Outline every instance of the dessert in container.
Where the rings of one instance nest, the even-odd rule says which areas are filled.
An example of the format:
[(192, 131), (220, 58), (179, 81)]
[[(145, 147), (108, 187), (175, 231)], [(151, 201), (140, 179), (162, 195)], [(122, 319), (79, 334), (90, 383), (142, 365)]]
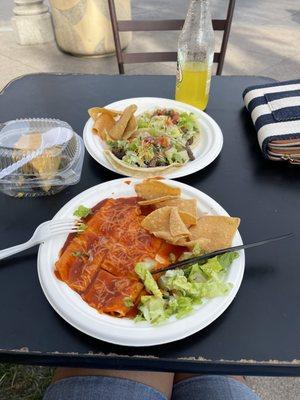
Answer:
[(50, 195), (55, 194), (67, 187), (76, 184), (80, 179), (84, 155), (84, 146), (81, 137), (75, 133), (69, 124), (60, 120), (39, 118), (41, 119), (21, 119), (10, 121), (0, 125), (0, 190), (5, 194), (16, 197), (32, 197)]

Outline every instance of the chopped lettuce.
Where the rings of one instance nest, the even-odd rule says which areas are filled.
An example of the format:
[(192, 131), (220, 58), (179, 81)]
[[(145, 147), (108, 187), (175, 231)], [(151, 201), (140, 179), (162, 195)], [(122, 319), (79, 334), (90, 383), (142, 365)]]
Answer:
[(191, 290), (191, 284), (187, 279), (184, 274), (184, 271), (180, 269), (174, 269), (176, 270), (172, 270), (166, 271), (166, 273), (160, 277), (160, 281), (159, 282), (161, 287), (165, 290), (167, 290), (173, 292), (179, 292), (184, 295), (188, 294)]
[(143, 161), (135, 152), (128, 150), (124, 156), (122, 157), (122, 161), (123, 161), (128, 164), (131, 165), (142, 167), (145, 167), (145, 163)]
[(160, 133), (164, 133), (165, 132), (167, 127), (167, 123), (168, 117), (163, 115), (159, 116), (153, 116), (150, 121), (149, 125), (150, 127), (155, 129), (156, 131)]
[(223, 269), (222, 265), (219, 262), (217, 257), (212, 257), (214, 258), (208, 259), (206, 263), (201, 265), (200, 267), (204, 274), (209, 278), (211, 278), (212, 277), (214, 273), (218, 273), (224, 270)]
[(204, 298), (212, 298), (220, 296), (227, 294), (230, 290), (232, 286), (232, 284), (224, 282), (221, 280), (211, 279), (207, 281), (202, 283), (197, 284), (197, 285), (199, 292), (199, 297)]
[[(155, 281), (150, 272), (154, 261), (138, 263), (135, 268), (136, 272), (144, 283), (146, 290), (154, 295), (143, 296), (138, 307), (139, 313), (135, 319), (137, 321), (146, 321), (153, 324), (161, 323), (172, 316), (177, 318), (181, 318), (190, 313), (193, 309), (195, 305), (200, 304), (203, 300), (225, 295), (231, 290), (232, 284), (224, 281), (224, 276), (226, 271), (230, 265), (238, 255), (237, 253), (226, 253), (226, 254), (212, 258), (184, 269), (176, 269), (167, 271), (160, 276), (158, 283)], [(184, 259), (203, 254), (203, 252), (200, 246), (196, 245), (192, 252), (187, 252), (180, 257)]]
[(192, 311), (193, 307), (193, 303), (192, 299), (188, 297), (180, 296), (177, 300), (177, 305), (176, 314), (175, 314), (178, 319), (183, 317)]
[(81, 223), (77, 225), (77, 232), (80, 233), (84, 232), (87, 228), (87, 225), (83, 223)]
[(175, 147), (172, 147), (164, 152), (169, 163), (169, 164), (176, 163), (184, 164), (185, 163), (190, 159), (186, 150), (182, 150), (178, 151)]
[(158, 297), (152, 296), (142, 296), (141, 299), (139, 306), (139, 310), (143, 319), (151, 323), (156, 324), (161, 322), (165, 320), (166, 316), (165, 309), (165, 305), (166, 301), (163, 299)]
[(84, 218), (88, 216), (88, 215), (92, 213), (92, 211), (91, 209), (86, 207), (82, 205), (81, 205), (74, 211), (73, 215), (80, 218)]
[(188, 280), (191, 282), (198, 283), (206, 281), (205, 275), (204, 274), (199, 264), (193, 264), (189, 270)]
[(147, 128), (149, 127), (150, 120), (151, 118), (150, 114), (146, 113), (144, 113), (139, 117), (137, 121), (138, 129)]
[(218, 256), (217, 257), (218, 261), (225, 270), (229, 267), (234, 260), (238, 257), (238, 253), (236, 252), (229, 252), (222, 255)]
[(189, 131), (193, 131), (193, 130), (197, 131), (198, 129), (197, 122), (195, 117), (192, 113), (182, 112), (180, 115), (178, 125), (188, 130)]
[(123, 302), (125, 306), (125, 307), (130, 308), (134, 306), (134, 303), (131, 297), (125, 297), (123, 298)]
[(200, 244), (198, 243), (196, 243), (193, 249), (192, 253), (193, 257), (196, 257), (201, 255), (205, 253), (203, 251)]
[(138, 262), (135, 267), (135, 271), (140, 278), (143, 282), (147, 291), (151, 293), (153, 293), (154, 296), (158, 298), (162, 298), (162, 293), (159, 288), (157, 284), (149, 270), (153, 266), (153, 262)]

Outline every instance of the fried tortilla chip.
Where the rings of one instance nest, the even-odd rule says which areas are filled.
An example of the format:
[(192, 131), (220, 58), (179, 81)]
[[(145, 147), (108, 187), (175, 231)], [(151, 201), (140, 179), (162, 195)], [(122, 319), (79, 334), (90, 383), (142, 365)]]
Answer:
[(174, 196), (163, 196), (158, 198), (147, 200), (143, 200), (138, 202), (139, 205), (154, 205), (159, 202), (164, 202), (165, 200), (169, 200), (174, 198)]
[(182, 220), (177, 208), (176, 207), (172, 207), (170, 211), (170, 215), (169, 226), (170, 232), (173, 237), (184, 236), (190, 236), (189, 230), (187, 228), (185, 224)]
[(106, 140), (106, 133), (110, 131), (114, 126), (116, 123), (113, 117), (109, 114), (99, 114), (96, 119), (92, 128), (92, 132), (100, 136), (102, 140)]
[(109, 132), (109, 136), (113, 139), (115, 140), (119, 140), (122, 138), (129, 121), (137, 109), (137, 105), (130, 105), (124, 110), (119, 119), (114, 126)]
[(149, 179), (135, 185), (135, 190), (138, 196), (146, 200), (158, 199), (162, 199), (167, 200), (165, 197), (168, 196), (168, 201), (170, 198), (179, 197), (181, 193), (181, 189), (166, 184), (156, 179)]
[(195, 199), (189, 199), (174, 198), (166, 200), (165, 200), (156, 204), (155, 205), (156, 208), (159, 208), (167, 206), (174, 206), (178, 208), (181, 217), (183, 221), (188, 227), (191, 225), (195, 225), (197, 222), (198, 213), (197, 210), (197, 200)]
[(188, 229), (191, 225), (195, 225), (197, 221), (194, 216), (188, 213), (179, 211), (179, 214), (182, 220)]
[(210, 244), (206, 250), (209, 251), (213, 251), (228, 247), (230, 247), (234, 236), (240, 223), (240, 219), (231, 217), (223, 216), (213, 216), (200, 216), (198, 220), (196, 225), (192, 226), (189, 230), (191, 235), (190, 238), (192, 242), (201, 238), (205, 238), (210, 240)]
[(154, 211), (146, 216), (142, 221), (141, 224), (142, 227), (152, 233), (159, 231), (164, 232), (165, 232), (171, 236), (169, 227), (170, 225), (170, 217), (171, 207), (165, 207)]
[(97, 107), (93, 107), (93, 108), (88, 109), (88, 113), (92, 119), (96, 120), (99, 115), (104, 114), (111, 115), (109, 116), (115, 117), (121, 114), (122, 113), (121, 111), (117, 111), (104, 108)]
[[(33, 174), (37, 176), (41, 181), (41, 186), (45, 192), (49, 191), (51, 187), (50, 181), (55, 177), (59, 168), (61, 161), (61, 149), (55, 146), (45, 150), (40, 156), (34, 158), (24, 166), (22, 168), (23, 174)], [(19, 139), (15, 144), (15, 148), (21, 150), (25, 151), (24, 156), (29, 151), (37, 150), (41, 146), (42, 140), (42, 135), (39, 133), (32, 133), (27, 135), (21, 135)]]
[(157, 237), (163, 239), (169, 243), (174, 244), (181, 239), (186, 239), (190, 236), (189, 231), (183, 221), (182, 221), (177, 208), (173, 207), (167, 206), (154, 211), (144, 218), (141, 224), (144, 229), (146, 229)]
[(208, 251), (209, 245), (210, 247), (211, 240), (206, 238), (198, 238), (200, 239), (190, 241), (185, 237), (186, 238), (181, 238), (177, 240), (174, 244), (178, 245), (179, 246), (183, 246), (193, 249), (196, 244), (199, 244), (201, 248), (205, 251)]
[(31, 160), (31, 164), (35, 171), (35, 173), (42, 181), (41, 186), (46, 193), (50, 190), (51, 186), (50, 182), (55, 178), (61, 162), (61, 148), (53, 147), (45, 150), (41, 156), (35, 158), (35, 159)]
[(137, 122), (135, 116), (133, 115), (129, 120), (123, 135), (122, 138), (124, 140), (126, 140), (130, 138), (136, 130), (137, 128)]

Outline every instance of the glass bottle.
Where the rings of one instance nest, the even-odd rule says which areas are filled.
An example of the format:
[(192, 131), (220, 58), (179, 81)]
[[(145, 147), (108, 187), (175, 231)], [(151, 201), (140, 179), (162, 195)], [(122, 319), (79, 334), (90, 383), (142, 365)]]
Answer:
[(211, 15), (208, 0), (192, 0), (187, 15), (184, 25), (179, 37), (178, 44), (177, 76), (176, 83), (176, 93), (175, 98), (179, 101), (190, 104), (202, 110), (206, 108), (208, 101), (210, 86), (212, 68), (214, 52), (214, 33), (212, 25)]

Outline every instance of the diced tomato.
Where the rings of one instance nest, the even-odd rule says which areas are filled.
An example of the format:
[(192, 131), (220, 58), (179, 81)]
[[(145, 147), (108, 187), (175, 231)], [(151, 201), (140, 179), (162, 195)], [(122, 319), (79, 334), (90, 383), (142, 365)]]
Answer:
[(163, 137), (159, 137), (157, 140), (160, 146), (165, 148), (169, 146), (170, 142), (169, 138), (165, 136), (161, 136)]

